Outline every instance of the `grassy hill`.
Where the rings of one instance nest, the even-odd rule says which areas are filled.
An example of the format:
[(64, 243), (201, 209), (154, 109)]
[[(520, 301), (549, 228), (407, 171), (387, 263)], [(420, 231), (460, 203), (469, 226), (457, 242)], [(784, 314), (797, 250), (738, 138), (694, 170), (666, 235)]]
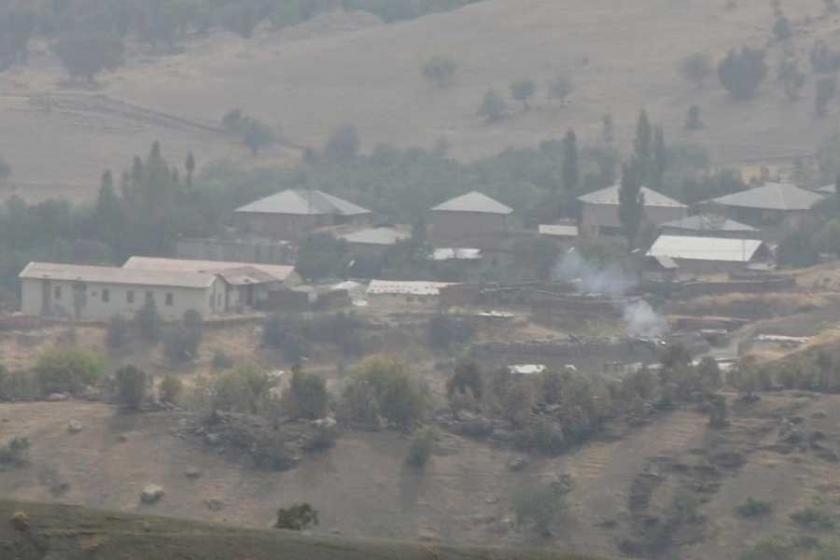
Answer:
[[(840, 14), (825, 15), (823, 0), (786, 0), (781, 6), (793, 25), (794, 36), (785, 42), (772, 41), (773, 9), (767, 0), (709, 1), (687, 0), (587, 0), (486, 0), (452, 11), (387, 25), (368, 15), (329, 15), (283, 31), (264, 30), (248, 41), (221, 32), (192, 40), (181, 54), (163, 57), (132, 57), (128, 66), (102, 78), (98, 98), (84, 108), (60, 106), (47, 111), (35, 102), (43, 95), (68, 94), (61, 69), (45, 51), (33, 54), (31, 67), (0, 74), (0, 125), (8, 133), (0, 137), (0, 153), (14, 166), (16, 180), (25, 185), (95, 185), (102, 168), (124, 166), (132, 153), (146, 150), (152, 138), (158, 137), (177, 160), (192, 148), (201, 163), (222, 156), (249, 160), (245, 149), (222, 135), (137, 111), (113, 111), (115, 101), (201, 124), (215, 123), (234, 106), (281, 129), (287, 138), (299, 145), (319, 146), (337, 125), (355, 123), (367, 149), (380, 142), (429, 146), (443, 137), (457, 158), (474, 158), (514, 146), (532, 145), (561, 135), (571, 126), (588, 142), (599, 138), (602, 115), (613, 114), (619, 143), (629, 140), (639, 107), (646, 107), (672, 140), (687, 140), (707, 145), (718, 162), (764, 161), (813, 153), (820, 141), (834, 131), (838, 102), (832, 101), (827, 118), (814, 118), (815, 77), (807, 57), (817, 38), (836, 48)], [(766, 48), (768, 75), (755, 100), (735, 103), (721, 88), (713, 72), (703, 89), (692, 87), (679, 75), (678, 63), (689, 54), (703, 51), (715, 63), (730, 49), (744, 45)], [(489, 126), (475, 115), (481, 98), (490, 87), (508, 96), (511, 81), (532, 78), (540, 88), (527, 111), (511, 101), (511, 117)], [(807, 77), (800, 101), (788, 102), (776, 77), (776, 67), (784, 52), (794, 53)], [(423, 80), (419, 68), (431, 55), (449, 56), (459, 66), (452, 87), (439, 90)], [(559, 74), (570, 76), (576, 89), (566, 105), (546, 99), (546, 84)], [(706, 129), (690, 133), (682, 130), (688, 107), (699, 105)], [(285, 163), (300, 154), (279, 148), (253, 161)]]
[[(363, 560), (398, 558), (402, 560), (436, 559), (443, 560), (502, 560), (515, 558), (521, 560), (586, 560), (581, 557), (546, 551), (507, 551), (499, 549), (458, 548), (430, 545), (315, 537), (285, 531), (269, 530), (248, 530), (156, 517), (145, 517), (98, 511), (69, 506), (37, 504), (0, 500), (0, 557), (10, 560), (40, 560), (47, 557), (65, 560), (104, 558), (111, 560), (247, 560), (264, 560), (281, 558), (288, 560)], [(30, 521), (30, 528), (24, 531), (17, 530), (7, 521), (17, 512), (26, 512)]]

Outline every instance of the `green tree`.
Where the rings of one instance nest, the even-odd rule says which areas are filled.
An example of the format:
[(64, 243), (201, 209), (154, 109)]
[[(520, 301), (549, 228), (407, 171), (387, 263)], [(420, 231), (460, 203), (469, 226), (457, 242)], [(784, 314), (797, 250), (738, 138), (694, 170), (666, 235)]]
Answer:
[(141, 337), (146, 341), (152, 343), (157, 342), (160, 338), (162, 327), (162, 321), (153, 298), (148, 298), (134, 316), (134, 323), (137, 330)]
[(566, 508), (565, 497), (566, 491), (558, 482), (549, 484), (534, 484), (525, 486), (517, 490), (513, 497), (513, 507), (517, 522), (521, 526), (530, 525), (543, 536), (547, 537), (551, 535), (553, 526), (558, 522), (558, 518)]
[(312, 525), (318, 525), (319, 521), (318, 517), (318, 513), (309, 503), (303, 503), (294, 505), (288, 508), (282, 508), (278, 509), (276, 521), (274, 527), (280, 529), (299, 531), (305, 530)]
[(707, 54), (698, 52), (690, 55), (683, 59), (680, 64), (680, 71), (687, 80), (698, 89), (703, 87), (705, 81), (712, 71), (712, 66), (709, 58)]
[(657, 126), (654, 131), (653, 150), (653, 154), (651, 170), (649, 174), (648, 181), (652, 188), (658, 190), (663, 188), (664, 184), (664, 178), (669, 162), (669, 152), (665, 142), (664, 132), (661, 126)]
[(164, 377), (159, 386), (159, 394), (162, 402), (172, 404), (177, 404), (183, 391), (183, 383), (179, 378), (171, 374)]
[(513, 82), (510, 87), (512, 97), (516, 100), (522, 103), (525, 110), (529, 109), (528, 101), (536, 93), (536, 85), (534, 81), (530, 79), (521, 79)]
[(319, 377), (305, 372), (296, 368), (294, 372), (289, 386), (283, 396), (283, 403), (290, 416), (296, 419), (300, 418), (313, 420), (324, 417), (327, 411), (328, 397), (326, 386), (323, 380)]
[(457, 67), (456, 63), (451, 59), (447, 57), (439, 55), (435, 55), (428, 59), (422, 66), (422, 76), (439, 88), (446, 88), (451, 86)]
[(192, 186), (193, 176), (195, 170), (196, 164), (195, 158), (193, 152), (190, 150), (185, 161), (185, 167), (187, 174), (186, 179), (188, 188)]
[(324, 146), (323, 152), (326, 159), (335, 162), (344, 162), (352, 160), (358, 156), (360, 145), (360, 140), (358, 132), (355, 126), (351, 125), (344, 125), (336, 129), (328, 139)]
[(502, 120), (507, 114), (508, 109), (507, 104), (502, 96), (497, 92), (493, 90), (489, 90), (485, 94), (478, 111), (478, 115), (484, 118), (487, 123), (493, 123)]
[(124, 47), (121, 39), (108, 33), (100, 32), (73, 32), (60, 37), (53, 47), (53, 51), (71, 76), (83, 78), (92, 83), (96, 76), (103, 71), (115, 69), (123, 63)]
[(817, 116), (821, 117), (826, 115), (829, 102), (836, 96), (836, 81), (834, 76), (822, 77), (816, 84), (815, 101), (815, 112)]
[(12, 175), (12, 169), (9, 163), (0, 156), (0, 185), (3, 185)]
[(548, 95), (550, 99), (556, 99), (565, 104), (569, 96), (574, 90), (574, 84), (570, 79), (564, 76), (558, 76), (548, 85)]
[(455, 366), (453, 375), (449, 380), (447, 384), (447, 392), (450, 397), (457, 394), (469, 394), (474, 398), (479, 401), (483, 398), (484, 390), (484, 385), (483, 376), (480, 367), (476, 362), (469, 360), (459, 360)]
[(653, 168), (654, 137), (653, 136), (654, 132), (646, 111), (641, 109), (638, 119), (636, 129), (636, 134), (634, 140), (634, 155), (640, 182), (643, 186), (650, 178)]
[(190, 362), (197, 357), (203, 336), (204, 328), (203, 320), (200, 314), (193, 310), (187, 310), (180, 324), (167, 328), (164, 338), (164, 351), (170, 362), (176, 365)]
[(115, 372), (115, 377), (118, 402), (127, 408), (135, 410), (139, 408), (145, 401), (148, 381), (147, 374), (142, 370), (130, 365), (121, 368)]
[(792, 57), (785, 57), (779, 64), (777, 72), (777, 79), (781, 83), (786, 96), (789, 101), (794, 101), (800, 98), (801, 91), (806, 82), (806, 75), (799, 67), (798, 61)]
[(685, 129), (690, 131), (699, 130), (704, 127), (700, 114), (701, 113), (700, 108), (696, 105), (692, 105), (688, 110), (686, 118)]
[(564, 188), (570, 196), (577, 192), (580, 183), (579, 158), (577, 139), (575, 132), (571, 129), (566, 132), (563, 142), (563, 155), (562, 170), (563, 184)]
[(792, 36), (792, 28), (790, 22), (786, 16), (780, 15), (776, 20), (773, 27), (773, 34), (777, 41), (784, 41), (788, 39)]
[(270, 146), (276, 142), (276, 138), (274, 133), (270, 127), (254, 119), (248, 119), (246, 122), (242, 131), (242, 141), (248, 147), (252, 154), (256, 156), (262, 149)]
[(425, 427), (416, 433), (410, 445), (406, 459), (406, 463), (411, 466), (419, 468), (425, 466), (432, 455), (438, 439), (437, 431), (432, 427)]
[(641, 179), (640, 166), (638, 160), (634, 160), (623, 166), (621, 183), (619, 190), (619, 201), (618, 216), (627, 240), (629, 250), (635, 249), (642, 222), (644, 218), (644, 195), (641, 190)]
[(121, 350), (127, 346), (131, 339), (131, 327), (130, 322), (118, 315), (111, 318), (108, 323), (106, 334), (106, 346), (111, 351), (117, 351)]
[(734, 49), (730, 50), (726, 57), (718, 64), (718, 75), (722, 86), (731, 94), (733, 98), (740, 101), (752, 99), (766, 76), (767, 70), (764, 50), (742, 47), (740, 52)]
[(102, 378), (105, 368), (104, 362), (100, 356), (94, 353), (78, 349), (54, 349), (42, 353), (38, 358), (35, 368), (42, 394), (61, 393), (79, 394), (87, 387), (95, 384)]

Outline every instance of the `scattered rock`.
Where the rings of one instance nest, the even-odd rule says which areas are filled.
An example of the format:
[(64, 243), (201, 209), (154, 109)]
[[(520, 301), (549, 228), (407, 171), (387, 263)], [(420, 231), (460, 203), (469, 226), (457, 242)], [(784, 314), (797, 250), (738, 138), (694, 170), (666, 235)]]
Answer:
[(82, 423), (76, 420), (71, 420), (68, 424), (67, 428), (70, 433), (78, 433), (82, 431), (83, 427)]
[(192, 479), (196, 479), (200, 477), (202, 473), (201, 472), (198, 468), (194, 467), (188, 467), (185, 471), (184, 473), (187, 478)]
[(165, 492), (161, 486), (154, 484), (149, 484), (144, 487), (141, 493), (141, 501), (146, 504), (153, 504), (159, 501), (163, 496)]
[(529, 461), (523, 457), (515, 457), (508, 461), (507, 466), (509, 470), (516, 472), (520, 471), (524, 469), (529, 465)]
[(431, 529), (422, 529), (418, 531), (418, 539), (422, 542), (439, 541), (440, 537), (438, 533)]
[(220, 500), (216, 499), (209, 499), (205, 501), (206, 507), (211, 511), (217, 512), (222, 510), (225, 506), (224, 502)]
[(70, 397), (64, 393), (51, 393), (45, 398), (49, 402), (60, 402), (67, 401)]
[(499, 502), (499, 498), (496, 496), (490, 496), (485, 499), (485, 503), (489, 505), (497, 504)]
[(205, 440), (208, 445), (215, 446), (221, 444), (221, 438), (219, 434), (213, 433), (207, 433), (205, 436)]
[(30, 526), (30, 518), (25, 512), (19, 511), (14, 513), (10, 519), (10, 523), (13, 528), (18, 531), (23, 532), (27, 531)]
[(816, 411), (812, 414), (812, 418), (817, 419), (823, 419), (827, 417), (827, 415), (825, 411), (819, 410), (817, 411)]
[(117, 436), (117, 441), (121, 443), (124, 443), (128, 441), (128, 436), (124, 434), (121, 434)]
[(318, 428), (329, 429), (334, 429), (337, 425), (337, 421), (332, 417), (328, 417), (319, 419), (312, 421), (312, 425)]

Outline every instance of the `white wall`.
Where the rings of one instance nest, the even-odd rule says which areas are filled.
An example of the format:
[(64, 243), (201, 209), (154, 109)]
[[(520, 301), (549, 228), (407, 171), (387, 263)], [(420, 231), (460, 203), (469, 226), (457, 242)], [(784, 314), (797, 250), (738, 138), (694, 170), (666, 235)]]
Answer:
[[(130, 318), (144, 305), (147, 292), (151, 293), (161, 318), (168, 321), (181, 319), (186, 311), (195, 310), (205, 317), (222, 314), (224, 310), (224, 283), (217, 279), (209, 288), (158, 287), (136, 286), (117, 284), (86, 283), (85, 304), (81, 306), (79, 320), (107, 320), (116, 315), (120, 315)], [(46, 315), (60, 317), (75, 318), (74, 282), (49, 280), (51, 305)], [(27, 315), (38, 316), (44, 314), (43, 303), (43, 279), (24, 279), (21, 283), (22, 312)], [(103, 301), (103, 290), (108, 290), (108, 301)], [(172, 295), (172, 305), (167, 304), (167, 293)], [(133, 302), (128, 301), (128, 293), (133, 291)], [(60, 295), (55, 291), (58, 287)]]

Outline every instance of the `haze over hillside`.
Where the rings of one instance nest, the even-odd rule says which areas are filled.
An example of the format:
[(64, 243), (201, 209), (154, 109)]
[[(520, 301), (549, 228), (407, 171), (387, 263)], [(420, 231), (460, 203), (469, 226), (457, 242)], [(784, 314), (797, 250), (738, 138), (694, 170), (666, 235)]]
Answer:
[[(805, 60), (815, 38), (833, 39), (839, 16), (824, 16), (822, 0), (792, 0), (782, 3), (797, 32), (783, 45), (772, 43), (773, 9), (764, 0), (741, 0), (730, 10), (724, 1), (654, 0), (627, 2), (620, 0), (486, 0), (457, 10), (386, 25), (370, 14), (326, 14), (296, 28), (260, 32), (250, 41), (222, 33), (188, 41), (180, 55), (133, 59), (128, 66), (100, 78), (102, 89), (84, 95), (98, 94), (204, 124), (215, 125), (224, 113), (236, 107), (280, 129), (296, 145), (318, 146), (340, 124), (355, 124), (366, 148), (379, 143), (430, 146), (443, 138), (457, 157), (474, 158), (514, 146), (529, 146), (560, 135), (571, 126), (584, 138), (598, 138), (603, 114), (613, 114), (619, 141), (628, 139), (639, 108), (644, 107), (664, 125), (668, 136), (705, 144), (718, 164), (808, 154), (835, 128), (832, 118), (814, 119), (810, 79), (801, 101), (789, 103), (775, 80), (775, 67), (782, 50), (797, 52)], [(31, 67), (0, 74), (3, 110), (0, 123), (9, 134), (0, 139), (0, 151), (14, 165), (16, 180), (24, 184), (94, 185), (102, 168), (119, 166), (157, 137), (177, 157), (193, 147), (203, 162), (220, 157), (246, 158), (245, 151), (221, 135), (160, 121), (130, 118), (94, 100), (83, 110), (43, 110), (29, 97), (66, 92), (60, 67), (49, 57), (36, 55)], [(744, 45), (767, 47), (770, 71), (756, 99), (742, 104), (730, 99), (712, 74), (703, 89), (695, 89), (679, 75), (677, 64), (690, 53), (706, 52), (715, 62), (729, 50)], [(520, 111), (500, 124), (487, 125), (476, 114), (480, 100), (489, 87), (507, 95), (511, 80), (533, 78), (539, 88), (529, 111)], [(452, 88), (436, 89), (423, 80), (419, 70), (424, 59), (443, 54), (458, 64)], [(566, 105), (546, 98), (546, 84), (559, 74), (571, 77), (575, 88)], [(706, 129), (688, 134), (682, 128), (689, 105), (700, 106)], [(299, 152), (277, 149), (266, 157), (281, 164), (297, 157)]]

